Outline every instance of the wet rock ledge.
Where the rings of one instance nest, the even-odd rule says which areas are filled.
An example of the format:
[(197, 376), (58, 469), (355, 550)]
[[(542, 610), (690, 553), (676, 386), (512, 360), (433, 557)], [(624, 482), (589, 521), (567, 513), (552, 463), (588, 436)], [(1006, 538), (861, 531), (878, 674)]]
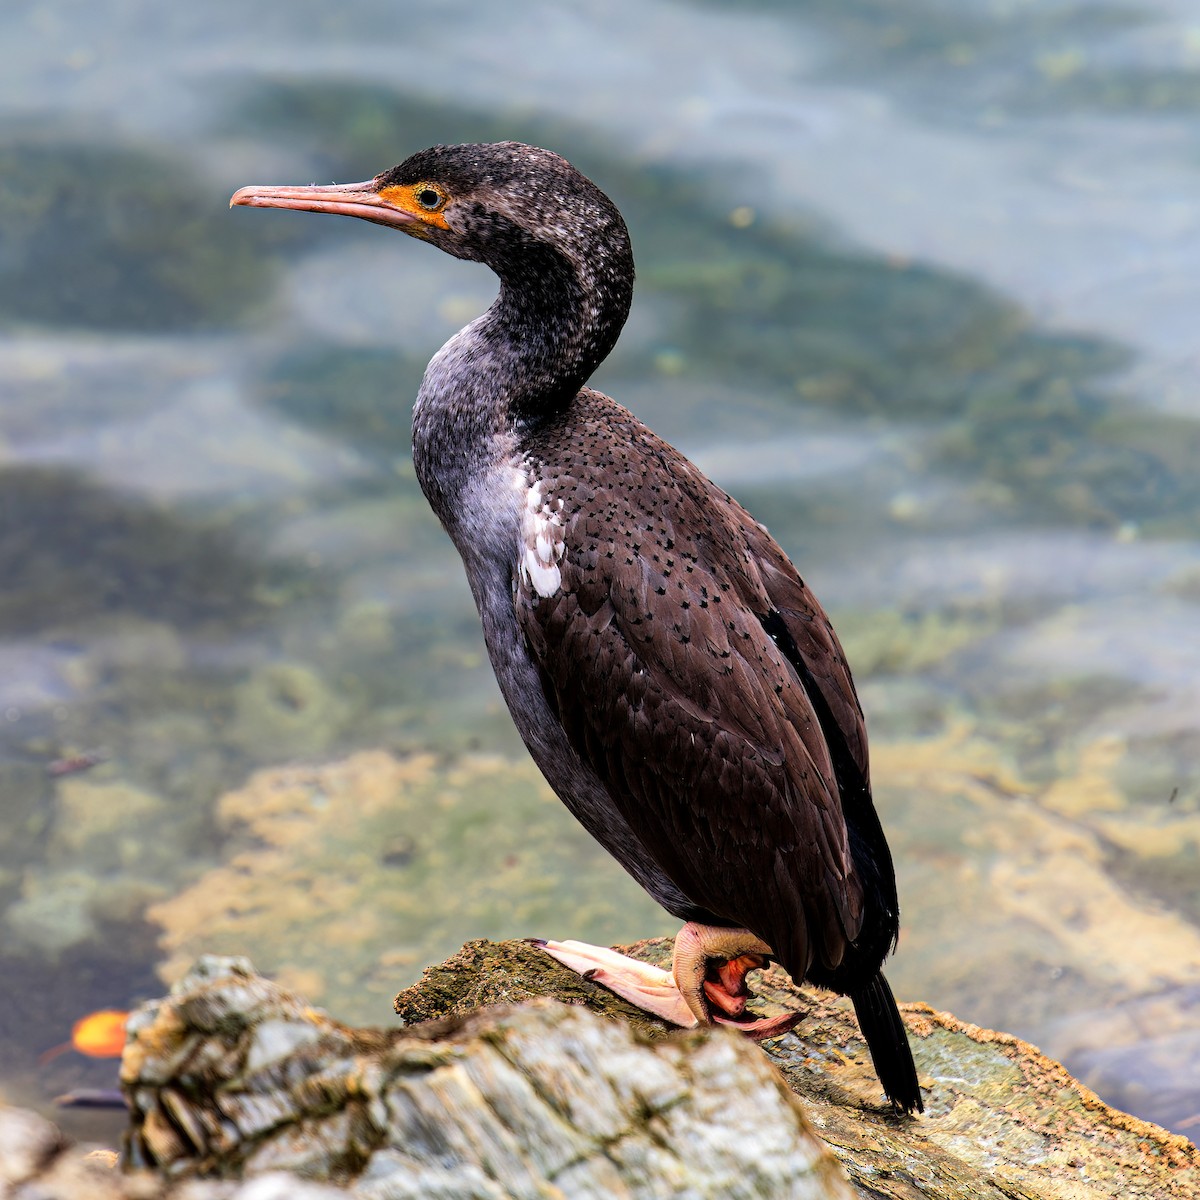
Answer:
[[(1035, 1048), (919, 1005), (905, 1006), (929, 1110), (921, 1119), (898, 1118), (882, 1103), (847, 1003), (766, 972), (758, 988), (765, 1011), (798, 1006), (806, 1015), (796, 1031), (762, 1049), (725, 1030), (671, 1032), (522, 943), (475, 942), (396, 998), (406, 1029), (353, 1029), (337, 1024), (293, 994), (257, 975), (245, 960), (204, 958), (167, 998), (144, 1006), (132, 1020), (121, 1075), (132, 1109), (120, 1169), (107, 1157), (66, 1145), (53, 1126), (32, 1114), (0, 1109), (0, 1196), (23, 1200), (211, 1200), (304, 1200), (351, 1196), (364, 1200), (488, 1200), (593, 1197), (739, 1197), (1068, 1200), (1123, 1196), (1185, 1200), (1200, 1195), (1200, 1154), (1188, 1140), (1110, 1109)], [(639, 944), (637, 953), (659, 962), (670, 955), (669, 941)]]

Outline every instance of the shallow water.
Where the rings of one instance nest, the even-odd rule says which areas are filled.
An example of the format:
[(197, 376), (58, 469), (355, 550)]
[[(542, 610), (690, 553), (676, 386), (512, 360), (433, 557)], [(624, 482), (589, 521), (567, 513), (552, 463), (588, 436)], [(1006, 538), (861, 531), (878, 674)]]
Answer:
[[(661, 3), (396, 6), (377, 2), (175, 5), (17, 1), (0, 10), (0, 733), (0, 1092), (42, 1106), (66, 1087), (111, 1080), (111, 1063), (35, 1059), (88, 1010), (133, 1003), (161, 989), (158, 973), (201, 949), (240, 951), (301, 984), (340, 1016), (387, 1021), (391, 993), (468, 937), (559, 933), (611, 941), (670, 931), (671, 922), (589, 844), (530, 774), (489, 675), (460, 565), (419, 495), (408, 458), (408, 413), (425, 360), (494, 294), (489, 274), (360, 224), (224, 208), (237, 185), (367, 177), (427, 143), (514, 137), (560, 149), (611, 193), (629, 218), (639, 263), (639, 295), (621, 345), (596, 379), (745, 500), (795, 558), (842, 630), (871, 722), (876, 788), (901, 875), (905, 931), (891, 974), (897, 992), (1021, 1034), (1062, 1057), (1111, 1101), (1195, 1135), (1200, 969), (1200, 523), (1200, 395), (1194, 327), (1200, 299), (1200, 28), (1186, 3)], [(106, 761), (80, 774), (47, 775), (53, 760), (96, 750)], [(379, 747), (399, 757), (355, 759), (353, 770), (319, 765)]]

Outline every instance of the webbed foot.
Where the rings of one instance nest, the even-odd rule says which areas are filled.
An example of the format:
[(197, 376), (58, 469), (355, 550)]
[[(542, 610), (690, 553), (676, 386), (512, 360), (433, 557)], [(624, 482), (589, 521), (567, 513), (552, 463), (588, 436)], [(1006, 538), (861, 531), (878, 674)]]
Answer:
[(732, 1026), (757, 1042), (786, 1033), (800, 1020), (800, 1013), (786, 1013), (770, 1018), (756, 1018), (746, 1010), (752, 994), (746, 984), (746, 974), (767, 965), (771, 949), (748, 930), (701, 925), (689, 922), (676, 938), (672, 970), (667, 971), (608, 949), (581, 942), (532, 940), (555, 959), (590, 980), (599, 983), (643, 1010), (684, 1028), (715, 1023)]

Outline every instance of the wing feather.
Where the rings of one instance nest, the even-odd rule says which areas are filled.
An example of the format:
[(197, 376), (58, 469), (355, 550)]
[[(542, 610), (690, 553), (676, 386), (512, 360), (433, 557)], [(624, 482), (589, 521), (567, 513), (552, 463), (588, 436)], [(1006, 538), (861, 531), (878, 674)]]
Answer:
[[(549, 501), (563, 501), (561, 587), (546, 597), (518, 577), (513, 598), (520, 627), (571, 745), (603, 782), (615, 805), (664, 872), (692, 901), (722, 920), (747, 927), (766, 940), (793, 974), (801, 978), (814, 957), (834, 968), (862, 923), (862, 891), (854, 870), (833, 755), (801, 672), (810, 671), (826, 707), (850, 724), (844, 741), (865, 771), (865, 738), (853, 688), (823, 613), (769, 535), (677, 452), (608, 399), (586, 392), (592, 412), (574, 413), (558, 444), (544, 435), (524, 468)], [(783, 621), (803, 659), (800, 672), (767, 628), (773, 613)]]

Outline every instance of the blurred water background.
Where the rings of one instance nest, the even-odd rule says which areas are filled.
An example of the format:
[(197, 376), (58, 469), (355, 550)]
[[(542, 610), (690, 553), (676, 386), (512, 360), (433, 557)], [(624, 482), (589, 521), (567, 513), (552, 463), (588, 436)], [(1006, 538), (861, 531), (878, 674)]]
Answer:
[[(37, 1064), (82, 1013), (149, 997), (200, 950), (244, 952), (346, 1019), (388, 1022), (390, 994), (470, 937), (537, 934), (614, 941), (673, 931), (672, 924), (587, 840), (538, 781), (498, 699), (459, 562), (419, 495), (408, 455), (410, 405), (427, 357), (495, 293), (490, 274), (360, 222), (225, 208), (237, 185), (365, 179), (430, 143), (514, 137), (559, 149), (608, 190), (629, 218), (640, 282), (627, 334), (596, 381), (679, 445), (771, 527), (835, 618), (868, 709), (877, 795), (899, 867), (906, 930), (890, 974), (897, 993), (1033, 1039), (1114, 1103), (1193, 1135), (1200, 1124), (1200, 584), (1200, 10), (1185, 0), (926, 0), (460, 2), (4, 0), (0, 39), (0, 1098), (43, 1107), (68, 1086), (111, 1084), (114, 1064), (65, 1055)], [(81, 753), (105, 759), (87, 771), (48, 767)]]

